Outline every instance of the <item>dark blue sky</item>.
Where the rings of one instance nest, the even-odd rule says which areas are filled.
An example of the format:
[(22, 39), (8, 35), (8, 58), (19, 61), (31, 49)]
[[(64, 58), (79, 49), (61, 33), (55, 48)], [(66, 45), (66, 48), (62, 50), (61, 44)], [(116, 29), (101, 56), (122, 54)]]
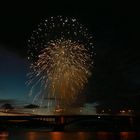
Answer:
[(27, 75), (26, 77), (28, 70), (27, 60), (25, 58), (21, 57), (16, 53), (5, 49), (4, 45), (1, 45), (0, 56), (0, 100), (10, 100), (17, 101), (15, 100), (23, 101), (27, 101), (28, 94), (29, 90), (28, 92), (29, 86), (28, 88), (25, 84), (27, 80)]

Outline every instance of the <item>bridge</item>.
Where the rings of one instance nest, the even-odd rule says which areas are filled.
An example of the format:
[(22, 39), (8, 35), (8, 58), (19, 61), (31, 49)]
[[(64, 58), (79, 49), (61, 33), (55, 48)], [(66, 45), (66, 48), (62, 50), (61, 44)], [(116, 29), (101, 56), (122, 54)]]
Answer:
[(97, 128), (100, 126), (102, 128), (111, 126), (109, 128), (118, 126), (120, 127), (131, 128), (135, 125), (138, 124), (136, 125), (140, 124), (138, 115), (137, 117), (132, 115), (104, 115), (98, 114), (96, 115), (26, 115), (4, 116), (0, 116), (0, 124), (7, 124), (11, 126), (14, 125), (18, 127), (24, 126), (28, 128), (29, 127), (37, 128), (38, 127), (50, 127), (54, 129), (52, 130), (63, 130), (68, 126), (74, 124), (80, 123), (84, 125), (92, 125), (96, 127)]

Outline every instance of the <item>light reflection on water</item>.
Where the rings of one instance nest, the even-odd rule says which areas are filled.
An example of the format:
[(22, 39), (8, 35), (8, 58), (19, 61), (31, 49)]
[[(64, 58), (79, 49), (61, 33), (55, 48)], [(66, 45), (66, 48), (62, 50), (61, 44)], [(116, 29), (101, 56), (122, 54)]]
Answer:
[(0, 132), (0, 140), (8, 140), (8, 132)]
[(4, 131), (6, 132), (0, 132), (0, 140), (139, 140), (140, 138), (140, 133), (136, 132), (54, 132), (36, 131), (8, 131), (10, 132)]
[[(123, 140), (135, 140), (137, 134), (134, 132), (120, 132), (120, 139)], [(139, 134), (139, 136), (140, 136), (140, 135)]]

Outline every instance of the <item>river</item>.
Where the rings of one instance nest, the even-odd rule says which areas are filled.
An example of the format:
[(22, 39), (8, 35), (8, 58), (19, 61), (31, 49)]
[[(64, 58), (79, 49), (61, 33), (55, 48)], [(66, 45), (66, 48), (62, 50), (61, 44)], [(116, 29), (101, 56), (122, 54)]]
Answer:
[(0, 140), (139, 140), (140, 138), (140, 133), (138, 132), (50, 132), (38, 130), (39, 131), (23, 130), (25, 131), (17, 130), (12, 130), (8, 131), (1, 131), (0, 134)]

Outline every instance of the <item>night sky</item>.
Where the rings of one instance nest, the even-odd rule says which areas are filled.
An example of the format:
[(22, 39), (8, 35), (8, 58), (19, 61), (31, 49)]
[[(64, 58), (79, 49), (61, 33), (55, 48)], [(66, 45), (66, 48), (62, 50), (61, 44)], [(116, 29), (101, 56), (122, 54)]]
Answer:
[(25, 84), (27, 79), (26, 75), (28, 71), (27, 50), (27, 40), (29, 39), (33, 29), (35, 29), (40, 22), (48, 17), (53, 16), (59, 15), (68, 16), (72, 16), (76, 18), (90, 30), (94, 37), (95, 51), (96, 55), (94, 59), (95, 62), (93, 71), (93, 75), (90, 79), (86, 91), (86, 96), (84, 96), (87, 102), (95, 102), (115, 104), (123, 104), (123, 103), (127, 106), (140, 107), (139, 101), (140, 97), (140, 65), (139, 42), (139, 17), (137, 9), (133, 4), (123, 4), (118, 3), (114, 4), (104, 3), (75, 3), (71, 1), (67, 3), (62, 2), (60, 3), (52, 2), (28, 4), (29, 3), (13, 4), (4, 4), (0, 6), (3, 7), (0, 12), (0, 103), (7, 102), (23, 101), (27, 101), (29, 89)]

